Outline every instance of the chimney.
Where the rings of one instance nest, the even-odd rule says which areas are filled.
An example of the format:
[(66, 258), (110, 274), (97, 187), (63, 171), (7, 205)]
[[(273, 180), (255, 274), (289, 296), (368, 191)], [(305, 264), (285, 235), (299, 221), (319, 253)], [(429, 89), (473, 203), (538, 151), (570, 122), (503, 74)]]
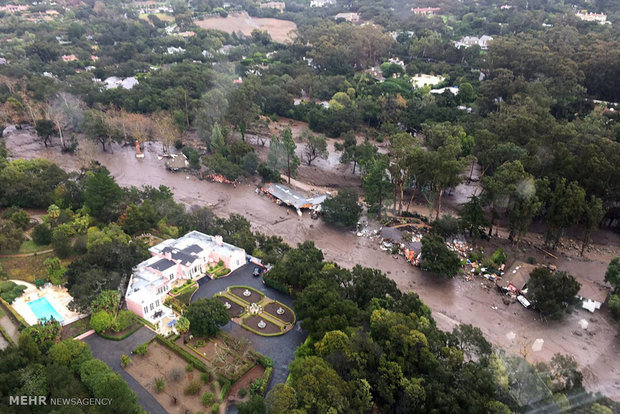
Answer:
[(223, 240), (222, 236), (218, 235), (217, 234), (214, 238), (216, 245), (221, 246), (222, 246), (223, 242)]

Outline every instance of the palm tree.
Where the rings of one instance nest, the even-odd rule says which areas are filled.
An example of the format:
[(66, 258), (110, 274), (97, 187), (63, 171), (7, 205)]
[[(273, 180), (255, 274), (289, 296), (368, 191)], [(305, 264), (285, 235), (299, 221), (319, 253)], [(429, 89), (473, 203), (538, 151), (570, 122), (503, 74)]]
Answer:
[(186, 317), (182, 316), (177, 320), (176, 326), (177, 332), (183, 336), (183, 342), (185, 343), (187, 342), (185, 336), (185, 335), (189, 330), (190, 326), (190, 322), (189, 321)]

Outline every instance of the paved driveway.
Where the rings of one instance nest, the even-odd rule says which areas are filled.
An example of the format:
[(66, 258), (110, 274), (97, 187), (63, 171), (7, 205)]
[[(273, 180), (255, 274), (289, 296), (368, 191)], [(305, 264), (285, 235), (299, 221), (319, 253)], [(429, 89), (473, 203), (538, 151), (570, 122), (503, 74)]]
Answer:
[[(274, 367), (272, 380), (268, 390), (274, 385), (285, 381), (288, 374), (288, 365), (294, 358), (294, 350), (303, 343), (307, 335), (301, 328), (299, 321), (291, 331), (283, 335), (274, 337), (264, 337), (253, 333), (232, 322), (230, 322), (222, 328), (236, 337), (244, 337), (248, 339), (256, 351), (273, 359)], [(192, 300), (193, 301), (199, 298), (208, 298), (232, 285), (243, 285), (252, 287), (264, 293), (269, 297), (277, 300), (294, 309), (291, 298), (270, 287), (265, 286), (262, 282), (262, 277), (253, 277), (252, 272), (255, 266), (250, 263), (233, 272), (228, 277), (212, 280), (204, 278), (199, 281), (200, 286)]]
[(130, 336), (122, 341), (114, 341), (105, 339), (95, 334), (83, 339), (91, 348), (93, 356), (103, 361), (122, 377), (137, 394), (138, 402), (143, 409), (152, 414), (166, 414), (167, 412), (138, 382), (121, 367), (120, 362), (120, 358), (122, 354), (130, 355), (132, 350), (154, 337), (155, 333), (146, 327), (142, 327)]

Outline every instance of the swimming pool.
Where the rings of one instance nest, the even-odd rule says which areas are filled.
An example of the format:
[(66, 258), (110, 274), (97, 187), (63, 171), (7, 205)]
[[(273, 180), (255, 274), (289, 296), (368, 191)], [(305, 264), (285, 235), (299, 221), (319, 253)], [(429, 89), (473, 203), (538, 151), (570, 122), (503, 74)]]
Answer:
[(46, 297), (42, 297), (42, 298), (29, 302), (28, 301), (28, 305), (37, 318), (37, 319), (42, 320), (42, 319), (49, 320), (52, 318), (59, 322), (63, 323), (63, 319), (53, 306), (49, 302)]

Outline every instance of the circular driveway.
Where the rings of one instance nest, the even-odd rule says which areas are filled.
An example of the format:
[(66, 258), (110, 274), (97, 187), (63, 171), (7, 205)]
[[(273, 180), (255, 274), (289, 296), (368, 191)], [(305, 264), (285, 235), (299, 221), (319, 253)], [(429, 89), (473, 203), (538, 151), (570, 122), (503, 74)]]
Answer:
[[(288, 365), (294, 358), (294, 353), (297, 347), (305, 341), (307, 333), (301, 329), (299, 320), (292, 330), (285, 334), (273, 337), (265, 337), (252, 333), (230, 320), (222, 329), (234, 336), (247, 338), (250, 342), (253, 349), (262, 354), (269, 357), (273, 360), (273, 375), (268, 390), (274, 385), (285, 381), (288, 375)], [(199, 288), (192, 298), (192, 302), (200, 298), (209, 298), (233, 285), (240, 285), (249, 286), (263, 293), (270, 298), (281, 302), (294, 309), (291, 298), (272, 288), (265, 286), (262, 282), (262, 276), (254, 277), (252, 273), (255, 266), (251, 264), (246, 264), (226, 277), (212, 280), (207, 277), (199, 280)]]

